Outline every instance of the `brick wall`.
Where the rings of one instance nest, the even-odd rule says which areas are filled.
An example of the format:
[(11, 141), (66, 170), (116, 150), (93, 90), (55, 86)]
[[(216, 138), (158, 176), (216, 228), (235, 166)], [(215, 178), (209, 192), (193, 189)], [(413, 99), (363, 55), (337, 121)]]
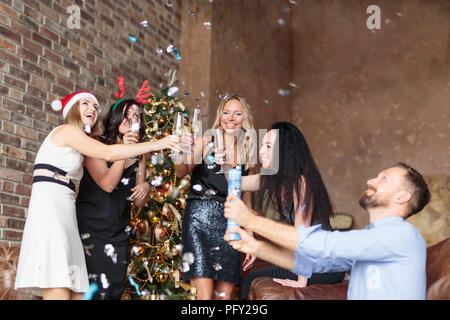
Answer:
[[(178, 62), (165, 49), (170, 43), (177, 47), (180, 40), (181, 12), (180, 4), (175, 1), (147, 0), (87, 0), (83, 1), (57, 0), (0, 0), (0, 210), (0, 245), (20, 245), (30, 194), (34, 159), (42, 141), (53, 128), (62, 123), (62, 117), (51, 109), (50, 102), (77, 90), (89, 90), (95, 93), (106, 112), (114, 100), (113, 93), (116, 89), (116, 81), (120, 74), (125, 75), (128, 92), (136, 92), (144, 80), (148, 79), (154, 91), (165, 81), (164, 73), (173, 68), (178, 68)], [(77, 4), (80, 9), (80, 29), (69, 29), (67, 7)], [(128, 38), (130, 34), (138, 38), (133, 44)], [(140, 24), (144, 20), (148, 20), (148, 26), (143, 28)], [(155, 50), (159, 47), (164, 48), (161, 55)]]

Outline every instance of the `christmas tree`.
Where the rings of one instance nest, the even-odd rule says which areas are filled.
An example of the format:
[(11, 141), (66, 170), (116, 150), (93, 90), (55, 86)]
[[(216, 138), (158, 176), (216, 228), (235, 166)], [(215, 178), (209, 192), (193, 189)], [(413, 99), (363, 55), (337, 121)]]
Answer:
[[(147, 157), (147, 179), (151, 186), (151, 197), (146, 206), (140, 209), (132, 206), (130, 225), (130, 237), (129, 258), (125, 288), (121, 299), (169, 300), (180, 299), (195, 299), (195, 288), (181, 281), (183, 265), (181, 239), (181, 223), (188, 194), (190, 182), (190, 175), (180, 179), (176, 176), (173, 162), (169, 155), (171, 150), (163, 150), (151, 153)], [(161, 138), (171, 134), (174, 123), (174, 116), (178, 111), (184, 114), (187, 124), (189, 112), (182, 103), (180, 98), (175, 98), (179, 88), (172, 86), (175, 74), (171, 73), (169, 77), (168, 85), (158, 94), (152, 94), (144, 106), (145, 135), (147, 141)]]

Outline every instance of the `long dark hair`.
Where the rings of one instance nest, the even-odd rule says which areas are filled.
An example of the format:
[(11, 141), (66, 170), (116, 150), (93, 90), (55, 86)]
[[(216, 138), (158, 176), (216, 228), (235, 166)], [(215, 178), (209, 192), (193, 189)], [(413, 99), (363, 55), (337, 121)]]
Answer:
[(277, 172), (272, 175), (261, 175), (260, 182), (260, 189), (258, 195), (258, 203), (265, 211), (271, 202), (274, 202), (283, 219), (293, 226), (295, 217), (295, 210), (299, 204), (294, 204), (294, 191), (299, 202), (301, 198), (302, 174), (306, 182), (304, 198), (306, 207), (305, 212), (312, 212), (311, 222), (322, 223), (328, 223), (329, 219), (333, 214), (332, 206), (327, 191), (304, 136), (298, 128), (289, 122), (275, 122), (270, 129), (278, 129), (278, 138), (275, 143), (274, 150), (278, 150), (279, 158), (279, 167)]
[(101, 138), (102, 142), (109, 145), (117, 143), (117, 137), (123, 140), (123, 135), (119, 131), (119, 126), (127, 116), (128, 109), (134, 104), (138, 105), (141, 111), (140, 114), (141, 126), (139, 132), (139, 142), (143, 141), (144, 133), (144, 122), (142, 110), (142, 105), (134, 99), (130, 99), (119, 102), (115, 108), (113, 104), (110, 110), (106, 116), (103, 122), (104, 129), (104, 133)]

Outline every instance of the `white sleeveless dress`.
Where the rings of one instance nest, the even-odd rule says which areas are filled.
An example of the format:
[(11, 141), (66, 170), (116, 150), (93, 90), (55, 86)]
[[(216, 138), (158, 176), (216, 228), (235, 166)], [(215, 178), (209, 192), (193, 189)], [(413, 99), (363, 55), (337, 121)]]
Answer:
[[(15, 284), (15, 289), (26, 289), (31, 290), (37, 295), (42, 295), (40, 288), (68, 288), (77, 293), (87, 292), (89, 288), (88, 276), (83, 248), (78, 229), (75, 202), (77, 194), (68, 187), (52, 182), (33, 182), (27, 217), (24, 229)], [(35, 164), (48, 164), (66, 171), (76, 185), (76, 192), (83, 173), (82, 163), (83, 155), (70, 147), (60, 147), (55, 145), (50, 138), (56, 128), (51, 131), (42, 144), (36, 156)]]

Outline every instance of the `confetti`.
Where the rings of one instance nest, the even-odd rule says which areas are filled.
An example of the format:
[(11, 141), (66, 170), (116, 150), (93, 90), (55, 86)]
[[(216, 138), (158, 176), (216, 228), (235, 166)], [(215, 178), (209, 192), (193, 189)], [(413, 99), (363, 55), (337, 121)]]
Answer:
[(202, 191), (203, 188), (202, 187), (200, 184), (195, 184), (197, 185), (193, 185), (192, 187), (195, 191), (199, 192)]
[(169, 89), (167, 95), (171, 97), (172, 97), (176, 96), (177, 92), (178, 94), (179, 88), (175, 86), (170, 88)]
[(219, 292), (215, 290), (214, 289), (214, 294), (219, 297), (225, 297), (226, 296), (226, 292)]
[(219, 98), (223, 100), (227, 98), (229, 94), (227, 92), (223, 92), (225, 93), (219, 94)]
[(85, 234), (81, 234), (80, 236), (82, 240), (89, 239), (90, 238), (90, 234), (88, 233), (83, 233)]
[(220, 264), (216, 262), (216, 263), (213, 264), (213, 268), (217, 271), (223, 270), (222, 269), (222, 268), (221, 264)]
[(109, 287), (109, 282), (104, 273), (101, 273), (100, 276), (100, 280), (102, 284), (102, 286), (105, 290), (106, 289)]
[(85, 252), (88, 256), (92, 257), (92, 255), (90, 251), (94, 246), (93, 244), (87, 246), (85, 246), (87, 245), (83, 246)]
[(163, 177), (161, 176), (157, 176), (156, 178), (151, 181), (151, 185), (156, 186), (154, 187), (158, 187), (161, 186), (163, 181)]
[(93, 295), (99, 290), (98, 285), (94, 282), (92, 282), (88, 291), (83, 294), (82, 300), (92, 300)]
[(161, 56), (163, 52), (163, 48), (159, 47), (155, 50), (158, 56)]
[(127, 185), (129, 184), (129, 178), (122, 178), (121, 181), (122, 184)]
[(104, 250), (107, 256), (111, 257), (112, 260), (115, 265), (117, 262), (117, 254), (113, 245), (111, 244), (106, 244)]
[(191, 10), (190, 9), (187, 13), (190, 15), (194, 15), (195, 13), (195, 11)]
[(89, 125), (85, 125), (84, 130), (86, 133), (90, 134), (91, 132), (91, 126)]
[(181, 60), (181, 55), (180, 57), (179, 49), (177, 48), (173, 48), (171, 53), (173, 57), (175, 51), (176, 53), (176, 60), (179, 60), (177, 61)]
[(139, 292), (139, 287), (134, 281), (131, 276), (129, 276), (129, 280), (130, 284), (136, 288), (136, 291), (139, 297), (141, 294), (140, 290)]
[(192, 252), (187, 252), (183, 254), (182, 261), (189, 264), (189, 265), (193, 263), (194, 261), (194, 256)]
[(148, 25), (148, 21), (146, 20), (144, 20), (140, 22), (140, 25), (143, 27), (147, 27)]
[(186, 273), (187, 272), (190, 270), (190, 267), (188, 263), (184, 262), (182, 264), (182, 272)]
[(210, 23), (212, 22), (204, 22), (203, 25), (208, 29), (210, 29), (212, 24)]
[(133, 36), (134, 35), (129, 35), (128, 38), (130, 41), (135, 43), (137, 41), (137, 37)]
[(279, 89), (278, 92), (279, 95), (284, 96), (289, 95), (290, 93), (290, 91), (288, 90), (283, 89)]

